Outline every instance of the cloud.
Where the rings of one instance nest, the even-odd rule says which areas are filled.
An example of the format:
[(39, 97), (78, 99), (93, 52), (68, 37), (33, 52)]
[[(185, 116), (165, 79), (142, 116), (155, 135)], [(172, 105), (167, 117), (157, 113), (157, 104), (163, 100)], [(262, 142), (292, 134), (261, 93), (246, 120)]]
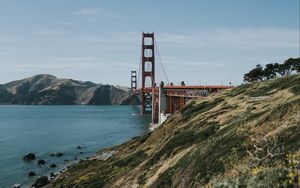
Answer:
[(102, 9), (96, 8), (83, 8), (74, 12), (75, 15), (88, 17), (88, 21), (91, 22), (97, 23), (101, 19), (105, 18), (106, 19), (118, 19), (116, 20), (123, 19), (124, 17), (124, 16), (117, 14), (106, 11)]
[(74, 13), (76, 15), (89, 16), (93, 16), (97, 15), (102, 12), (102, 10), (97, 8), (83, 8), (79, 10)]
[(126, 45), (130, 48), (131, 47), (136, 47), (137, 43), (140, 47), (140, 40), (139, 33), (133, 32), (113, 32), (105, 34), (99, 35), (98, 35), (87, 33), (81, 33), (76, 35), (76, 37), (73, 37), (72, 40), (75, 41), (89, 43), (98, 43), (104, 45), (115, 45), (114, 49), (115, 48), (121, 47), (117, 45)]
[(57, 20), (53, 22), (58, 25), (69, 26), (76, 26), (77, 24), (73, 22), (61, 21)]
[[(0, 57), (8, 56), (9, 57), (16, 55), (16, 53), (12, 51), (0, 51)], [(0, 47), (1, 47), (1, 46), (0, 45)]]
[(195, 61), (186, 61), (184, 62), (178, 62), (176, 63), (181, 64), (187, 66), (202, 67), (218, 67), (222, 68), (220, 67), (224, 67), (229, 64), (228, 63), (227, 61), (223, 62), (211, 62)]
[(61, 30), (45, 29), (36, 29), (38, 30), (33, 30), (26, 32), (29, 34), (33, 35), (46, 37), (55, 36), (55, 37), (60, 36), (66, 36), (70, 33), (69, 32)]
[(24, 43), (30, 41), (23, 36), (13, 35), (1, 35), (1, 32), (0, 35), (0, 48), (2, 44), (3, 46), (4, 44), (4, 48), (7, 44), (18, 43)]
[(295, 29), (273, 28), (264, 27), (262, 28), (248, 28), (226, 29), (227, 28), (214, 29), (200, 30), (196, 32), (181, 34), (168, 33), (162, 34), (159, 38), (161, 43), (165, 43), (184, 47), (207, 48), (223, 48), (246, 49), (258, 49), (289, 48), (299, 48), (299, 30)]
[(54, 57), (53, 60), (57, 62), (90, 62), (95, 60), (96, 58), (93, 56), (85, 56), (81, 57)]

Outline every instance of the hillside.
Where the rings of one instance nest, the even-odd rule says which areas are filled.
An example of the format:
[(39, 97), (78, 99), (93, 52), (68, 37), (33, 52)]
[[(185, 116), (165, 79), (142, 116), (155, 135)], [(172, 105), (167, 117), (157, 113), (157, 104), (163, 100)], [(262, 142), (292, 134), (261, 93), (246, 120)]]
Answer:
[(135, 138), (121, 145), (100, 151), (92, 159), (79, 162), (71, 166), (64, 173), (57, 177), (52, 186), (57, 187), (163, 187), (278, 187), (292, 187), (297, 184), (299, 185), (300, 137), (300, 74), (273, 80), (264, 81), (257, 83), (243, 85), (219, 94), (211, 95), (205, 99), (190, 102), (183, 108), (172, 116), (161, 126), (155, 131), (141, 137)]
[(45, 74), (41, 74), (32, 77), (7, 83), (7, 84), (0, 85), (0, 104), (28, 104), (51, 105), (58, 105), (81, 104), (95, 105), (108, 104), (129, 104), (130, 100), (130, 94), (128, 89), (117, 86), (108, 85), (96, 84), (92, 82), (85, 82), (69, 79), (59, 79), (54, 76)]

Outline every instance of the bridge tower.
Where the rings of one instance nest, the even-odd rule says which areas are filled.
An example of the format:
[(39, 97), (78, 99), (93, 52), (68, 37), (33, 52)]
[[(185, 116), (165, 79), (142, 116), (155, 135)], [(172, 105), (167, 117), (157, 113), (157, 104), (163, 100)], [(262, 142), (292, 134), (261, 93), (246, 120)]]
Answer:
[(143, 31), (142, 38), (142, 53), (141, 64), (142, 62), (141, 69), (142, 67), (141, 73), (142, 79), (141, 77), (142, 83), (142, 94), (141, 98), (142, 102), (141, 114), (151, 114), (152, 112), (152, 93), (155, 86), (155, 57), (154, 48), (155, 50), (154, 43), (154, 33), (144, 33)]
[(137, 78), (136, 71), (131, 71), (131, 105), (134, 105), (135, 98), (135, 94), (137, 87)]

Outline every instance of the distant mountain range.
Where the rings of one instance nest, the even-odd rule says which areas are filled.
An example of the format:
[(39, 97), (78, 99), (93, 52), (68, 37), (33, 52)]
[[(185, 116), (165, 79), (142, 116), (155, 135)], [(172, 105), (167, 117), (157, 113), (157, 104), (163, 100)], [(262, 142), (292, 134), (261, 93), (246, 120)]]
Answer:
[[(130, 92), (129, 88), (117, 86), (109, 85), (98, 84), (88, 81), (84, 82), (70, 79), (60, 79), (52, 75), (46, 74), (40, 74), (32, 77), (27, 78), (20, 80), (14, 81), (4, 84), (0, 85), (0, 104), (15, 104), (38, 105), (70, 105), (74, 104), (93, 105), (100, 105), (121, 104), (123, 105), (130, 104)], [(135, 100), (140, 101), (136, 97)]]

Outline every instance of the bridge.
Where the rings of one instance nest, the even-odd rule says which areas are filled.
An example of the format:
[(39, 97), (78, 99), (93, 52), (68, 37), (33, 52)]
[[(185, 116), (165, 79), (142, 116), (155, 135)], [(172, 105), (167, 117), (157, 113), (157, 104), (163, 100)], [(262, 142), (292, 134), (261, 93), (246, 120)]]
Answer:
[[(136, 71), (131, 71), (131, 103), (133, 106), (135, 102), (134, 97), (140, 95), (141, 99), (141, 114), (152, 114), (152, 124), (161, 124), (166, 119), (168, 115), (172, 114), (185, 105), (189, 100), (199, 98), (203, 98), (213, 93), (221, 92), (226, 89), (234, 87), (232, 86), (225, 86), (221, 85), (209, 86), (186, 86), (183, 81), (179, 86), (176, 86), (172, 83), (165, 83), (161, 81), (158, 87), (155, 81), (155, 51), (157, 47), (154, 37), (154, 33), (142, 33), (142, 41), (141, 54), (140, 71), (139, 76)], [(141, 85), (138, 89), (138, 77), (140, 77), (141, 81)]]

